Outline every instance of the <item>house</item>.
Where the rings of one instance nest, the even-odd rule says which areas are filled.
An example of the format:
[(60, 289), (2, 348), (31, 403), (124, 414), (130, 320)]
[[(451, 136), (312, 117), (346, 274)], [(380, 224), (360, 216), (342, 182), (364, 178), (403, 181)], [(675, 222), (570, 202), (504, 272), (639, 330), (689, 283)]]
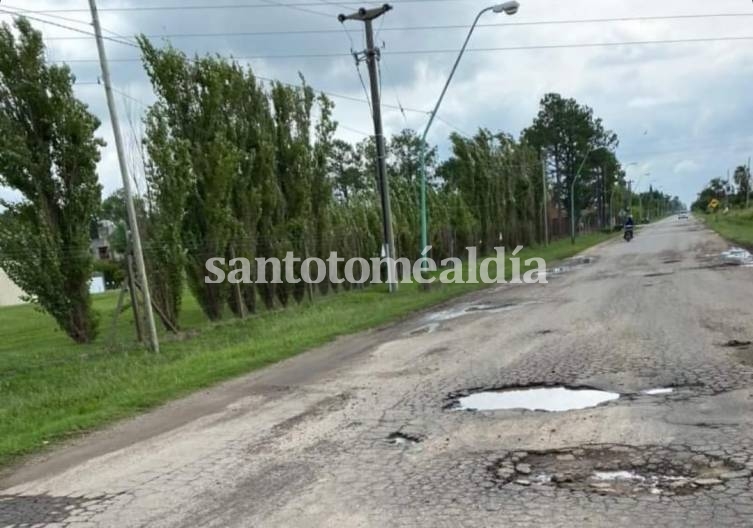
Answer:
[(90, 247), (91, 253), (95, 260), (110, 260), (116, 257), (111, 249), (110, 239), (116, 229), (116, 224), (108, 220), (100, 220), (93, 225), (92, 229)]
[(24, 292), (9, 278), (2, 268), (0, 268), (0, 307), (22, 304), (25, 302), (22, 298), (24, 296)]

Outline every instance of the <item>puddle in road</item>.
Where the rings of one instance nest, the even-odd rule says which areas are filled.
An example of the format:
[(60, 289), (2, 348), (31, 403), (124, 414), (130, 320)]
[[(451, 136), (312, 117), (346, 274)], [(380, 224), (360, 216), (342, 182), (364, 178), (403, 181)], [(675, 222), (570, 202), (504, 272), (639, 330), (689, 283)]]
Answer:
[(557, 276), (568, 273), (579, 267), (593, 263), (594, 261), (593, 257), (574, 257), (563, 262), (562, 265), (552, 268), (548, 268), (546, 271), (546, 276)]
[(657, 388), (641, 391), (641, 394), (648, 395), (659, 395), (670, 394), (674, 392), (673, 388), (666, 387), (668, 388)]
[(425, 319), (434, 323), (447, 321), (467, 315), (481, 312), (488, 313), (498, 313), (511, 310), (522, 305), (521, 303), (513, 303), (483, 304), (462, 305), (458, 307), (429, 314)]
[(439, 323), (436, 322), (427, 324), (409, 332), (408, 335), (412, 337), (421, 335), (434, 333), (439, 327)]
[(617, 399), (621, 396), (617, 393), (591, 389), (572, 389), (560, 386), (561, 387), (534, 388), (514, 390), (479, 392), (462, 397), (457, 400), (457, 409), (479, 411), (520, 409), (537, 411), (560, 412), (583, 409), (596, 406), (603, 403)]
[(728, 250), (721, 253), (720, 256), (723, 262), (734, 265), (738, 265), (748, 267), (753, 267), (753, 255), (746, 250), (738, 247), (733, 247)]

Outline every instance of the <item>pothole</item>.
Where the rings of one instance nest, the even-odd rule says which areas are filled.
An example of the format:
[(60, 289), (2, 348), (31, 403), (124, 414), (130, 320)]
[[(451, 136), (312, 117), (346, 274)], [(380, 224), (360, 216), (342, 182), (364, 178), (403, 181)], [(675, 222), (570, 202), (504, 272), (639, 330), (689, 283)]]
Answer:
[(596, 406), (606, 402), (618, 399), (620, 394), (612, 392), (586, 388), (570, 388), (563, 386), (531, 388), (476, 392), (457, 398), (453, 407), (461, 410), (480, 411), (511, 410), (522, 410), (560, 412), (583, 409)]
[(501, 304), (482, 304), (469, 306), (466, 310), (467, 313), (480, 312), (494, 312), (503, 311), (511, 308), (517, 305), (515, 303), (503, 303)]
[(575, 257), (565, 261), (559, 266), (547, 269), (546, 272), (547, 276), (551, 275), (555, 276), (567, 273), (581, 266), (592, 264), (594, 261), (594, 257)]
[(412, 337), (417, 336), (434, 333), (439, 327), (439, 323), (431, 323), (424, 325), (409, 332), (408, 336)]
[(743, 341), (735, 339), (732, 339), (723, 344), (722, 346), (728, 348), (746, 348), (750, 346), (752, 344), (751, 341)]
[(421, 442), (423, 440), (419, 437), (414, 435), (407, 434), (402, 432), (394, 432), (387, 436), (387, 442), (394, 445), (403, 446), (410, 446), (415, 445)]
[(674, 264), (682, 262), (682, 260), (678, 258), (674, 258), (670, 259), (667, 259), (663, 261), (663, 264)]
[(746, 250), (738, 247), (733, 247), (728, 250), (720, 253), (720, 257), (723, 263), (734, 265), (749, 266), (753, 266), (753, 255)]
[(494, 478), (503, 486), (528, 486), (563, 489), (607, 495), (684, 495), (715, 486), (719, 486), (736, 479), (748, 479), (751, 473), (744, 465), (729, 460), (698, 453), (681, 446), (651, 446), (643, 447), (599, 445), (568, 449), (526, 452), (511, 452), (491, 466)]
[(675, 272), (655, 272), (653, 273), (649, 273), (644, 275), (644, 277), (650, 278), (655, 277), (662, 277), (671, 275)]
[(513, 309), (530, 303), (507, 302), (505, 303), (482, 303), (466, 305), (462, 305), (454, 308), (433, 313), (428, 315), (426, 319), (431, 322), (436, 323), (443, 322), (471, 314), (482, 312), (487, 313), (498, 313), (508, 311)]
[(670, 394), (674, 392), (674, 388), (670, 387), (662, 387), (658, 388), (654, 388), (641, 391), (641, 394), (648, 395), (663, 395)]

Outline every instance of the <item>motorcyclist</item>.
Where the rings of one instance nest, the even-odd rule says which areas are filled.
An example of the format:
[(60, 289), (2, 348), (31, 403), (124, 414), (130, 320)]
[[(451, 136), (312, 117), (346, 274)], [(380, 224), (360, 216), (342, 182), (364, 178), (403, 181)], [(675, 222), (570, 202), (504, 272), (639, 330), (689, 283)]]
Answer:
[(634, 228), (634, 221), (632, 215), (628, 215), (628, 217), (625, 222), (624, 227), (625, 231), (630, 230), (632, 231)]
[(629, 215), (624, 224), (624, 234), (625, 240), (629, 242), (633, 238), (634, 230), (634, 221), (632, 215)]

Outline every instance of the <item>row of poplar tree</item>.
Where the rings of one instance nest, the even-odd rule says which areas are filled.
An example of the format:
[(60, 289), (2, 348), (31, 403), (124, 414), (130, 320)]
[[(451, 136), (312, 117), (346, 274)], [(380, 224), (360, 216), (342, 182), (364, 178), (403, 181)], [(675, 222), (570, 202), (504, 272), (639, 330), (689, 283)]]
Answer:
[[(305, 283), (259, 284), (232, 285), (205, 283), (206, 261), (212, 257), (281, 258), (290, 250), (300, 257), (327, 257), (334, 250), (343, 258), (379, 256), (382, 238), (380, 201), (375, 178), (375, 149), (371, 138), (354, 145), (335, 138), (334, 103), (301, 80), (299, 87), (277, 82), (265, 85), (247, 68), (219, 56), (189, 57), (171, 46), (157, 48), (143, 35), (138, 40), (157, 101), (146, 111), (143, 144), (147, 187), (139, 200), (146, 261), (153, 299), (170, 323), (177, 326), (186, 285), (209, 320), (219, 320), (228, 309), (237, 314), (256, 312), (259, 303), (270, 309), (302, 301), (307, 294)], [(99, 213), (102, 195), (95, 168), (103, 143), (94, 136), (99, 122), (73, 94), (74, 77), (66, 66), (46, 64), (41, 36), (25, 19), (17, 19), (15, 30), (4, 25), (0, 31), (0, 184), (17, 190), (24, 198), (0, 204), (0, 265), (76, 342), (90, 342), (96, 335), (97, 321), (88, 292), (93, 260), (89, 251), (89, 221)], [(610, 179), (604, 190), (619, 183), (623, 175), (613, 153), (617, 137), (605, 130), (587, 107), (549, 95), (533, 125), (517, 138), (481, 129), (472, 137), (451, 134), (452, 156), (438, 164), (436, 148), (427, 147), (429, 223), (433, 259), (461, 255), (463, 247), (476, 246), (482, 252), (499, 245), (531, 244), (542, 239), (543, 172), (551, 201), (564, 209), (568, 202), (567, 188), (579, 163), (592, 148), (602, 148), (584, 174), (578, 208), (598, 202), (593, 178)], [(389, 139), (388, 164), (397, 255), (416, 259), (419, 251), (419, 185), (420, 139), (412, 130), (405, 130)], [(567, 119), (546, 119), (555, 110), (580, 116), (569, 131)], [(316, 287), (318, 296), (353, 286), (324, 283)], [(543, 168), (542, 153), (551, 161)]]

